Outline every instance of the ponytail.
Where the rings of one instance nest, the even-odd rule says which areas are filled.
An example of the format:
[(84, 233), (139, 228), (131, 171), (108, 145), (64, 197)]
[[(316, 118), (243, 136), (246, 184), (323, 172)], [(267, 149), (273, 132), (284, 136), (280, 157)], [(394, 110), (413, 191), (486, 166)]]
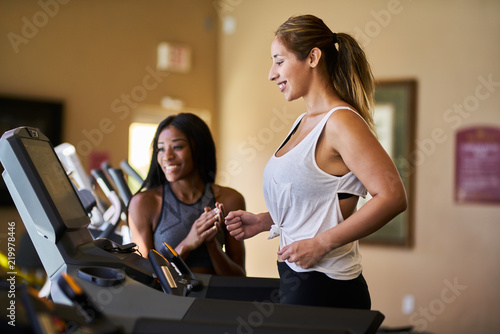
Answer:
[(372, 113), (374, 105), (374, 96), (375, 86), (373, 77), (370, 66), (363, 51), (356, 40), (348, 34), (342, 33), (336, 34), (338, 42), (338, 55), (334, 70), (330, 75), (335, 89), (340, 98), (353, 106), (365, 120), (375, 134), (375, 128)]

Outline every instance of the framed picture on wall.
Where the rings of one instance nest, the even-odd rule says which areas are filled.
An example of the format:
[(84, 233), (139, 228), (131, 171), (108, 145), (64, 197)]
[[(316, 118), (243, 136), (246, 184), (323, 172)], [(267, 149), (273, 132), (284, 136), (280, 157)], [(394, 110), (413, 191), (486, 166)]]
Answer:
[[(375, 101), (374, 120), (379, 141), (393, 160), (399, 172), (407, 192), (408, 202), (408, 209), (399, 215), (375, 233), (362, 239), (361, 243), (409, 247), (413, 244), (413, 197), (415, 167), (414, 154), (416, 106), (416, 96), (417, 84), (415, 80), (394, 80), (377, 82), (375, 94)], [(361, 199), (358, 207), (362, 206), (370, 197), (368, 193), (366, 200)]]

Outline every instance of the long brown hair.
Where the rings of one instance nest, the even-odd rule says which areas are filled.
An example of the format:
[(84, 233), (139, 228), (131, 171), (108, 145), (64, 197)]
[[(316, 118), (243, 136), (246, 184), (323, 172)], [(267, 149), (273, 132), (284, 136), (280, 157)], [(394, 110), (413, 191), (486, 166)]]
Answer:
[(312, 15), (292, 16), (276, 30), (275, 35), (286, 48), (295, 54), (298, 59), (302, 61), (306, 59), (313, 48), (318, 47), (325, 56), (325, 61), (328, 74), (332, 81), (333, 87), (341, 99), (353, 106), (365, 120), (371, 129), (375, 133), (374, 123), (372, 113), (374, 102), (375, 85), (371, 69), (364, 52), (356, 40), (347, 33), (333, 33), (322, 20)]

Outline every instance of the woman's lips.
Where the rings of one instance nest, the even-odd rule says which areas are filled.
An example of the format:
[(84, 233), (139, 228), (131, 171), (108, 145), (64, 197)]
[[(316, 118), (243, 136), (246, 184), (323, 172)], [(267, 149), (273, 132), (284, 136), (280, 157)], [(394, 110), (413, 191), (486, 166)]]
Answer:
[(283, 92), (286, 86), (286, 82), (280, 82), (278, 85), (280, 89), (280, 92)]

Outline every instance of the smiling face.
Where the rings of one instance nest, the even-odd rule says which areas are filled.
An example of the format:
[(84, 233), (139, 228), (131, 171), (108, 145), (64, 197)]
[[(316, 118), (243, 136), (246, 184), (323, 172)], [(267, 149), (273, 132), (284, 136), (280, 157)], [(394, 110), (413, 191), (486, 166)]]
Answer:
[(271, 55), (273, 63), (269, 73), (269, 80), (274, 81), (279, 86), (280, 92), (284, 93), (286, 100), (291, 101), (307, 95), (311, 79), (310, 75), (312, 69), (307, 58), (303, 61), (298, 60), (295, 54), (287, 49), (280, 41), (277, 37), (272, 41), (271, 50)]
[(168, 182), (173, 182), (188, 178), (192, 178), (196, 172), (194, 171), (192, 153), (187, 136), (174, 126), (168, 126), (159, 134), (157, 147), (158, 151), (157, 157), (157, 161)]

